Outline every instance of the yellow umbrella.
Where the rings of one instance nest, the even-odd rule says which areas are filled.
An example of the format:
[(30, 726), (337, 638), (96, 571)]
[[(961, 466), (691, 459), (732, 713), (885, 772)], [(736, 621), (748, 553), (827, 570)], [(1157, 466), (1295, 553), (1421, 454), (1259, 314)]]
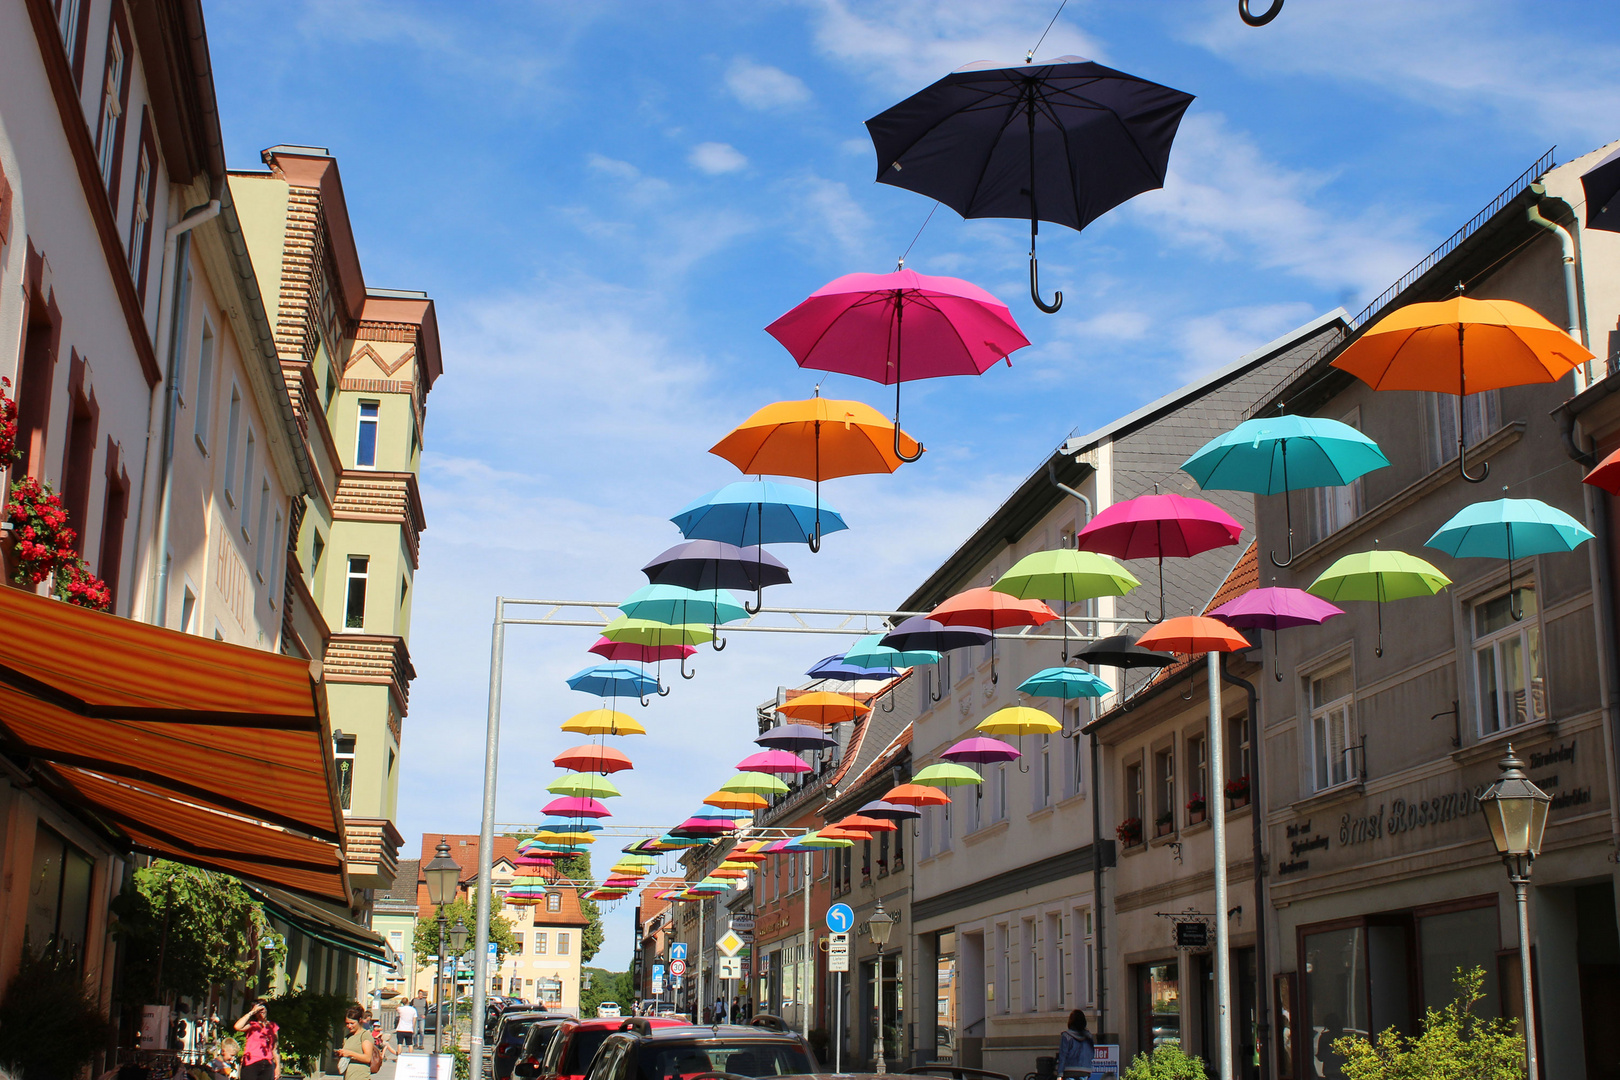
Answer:
[(655, 647), (682, 645), (696, 645), (713, 640), (714, 634), (709, 626), (698, 624), (665, 624), (643, 619), (636, 619), (620, 615), (601, 630), (601, 635), (613, 641)]
[(976, 729), (987, 734), (1002, 735), (1050, 734), (1062, 731), (1062, 724), (1046, 712), (1028, 707), (1020, 706), (1001, 709), (987, 717), (977, 725)]
[(577, 714), (561, 725), (561, 730), (569, 733), (589, 735), (646, 735), (645, 728), (628, 714), (608, 709), (594, 709)]
[(592, 834), (583, 833), (542, 831), (536, 834), (537, 839), (546, 842), (564, 844), (594, 843), (595, 838)]

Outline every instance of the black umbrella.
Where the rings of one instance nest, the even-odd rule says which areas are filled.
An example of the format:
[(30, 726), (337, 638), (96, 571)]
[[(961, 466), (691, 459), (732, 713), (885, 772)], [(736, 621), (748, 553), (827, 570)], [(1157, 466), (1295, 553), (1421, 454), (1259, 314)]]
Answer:
[(699, 591), (722, 589), (756, 592), (757, 605), (747, 610), (754, 614), (762, 604), (762, 588), (791, 582), (786, 565), (759, 546), (741, 547), (716, 540), (694, 540), (677, 545), (660, 554), (642, 568), (651, 583), (677, 586)]
[(1061, 308), (1062, 293), (1049, 305), (1040, 298), (1035, 243), (1039, 220), (1079, 229), (1131, 197), (1163, 186), (1171, 144), (1193, 96), (1071, 55), (1052, 61), (1005, 68), (969, 64), (866, 122), (877, 152), (877, 180), (936, 198), (965, 217), (1029, 218), (1031, 229), (1030, 278), (1033, 302), (1048, 314)]
[(753, 741), (769, 749), (779, 749), (796, 753), (809, 750), (819, 751), (837, 745), (837, 739), (810, 725), (798, 724), (782, 724), (769, 729)]
[(1620, 232), (1620, 150), (1616, 150), (1581, 176), (1581, 180), (1586, 200), (1586, 228)]
[(942, 652), (988, 644), (993, 636), (989, 630), (969, 626), (947, 625), (919, 614), (905, 619), (879, 641), (880, 645), (900, 651), (925, 651)]
[(1162, 668), (1175, 662), (1176, 657), (1140, 646), (1137, 642), (1136, 635), (1127, 632), (1101, 639), (1078, 651), (1077, 656), (1089, 664), (1122, 668), (1152, 667)]
[(916, 808), (906, 805), (877, 800), (861, 806), (855, 813), (864, 816), (892, 820), (907, 820), (919, 818), (921, 814)]

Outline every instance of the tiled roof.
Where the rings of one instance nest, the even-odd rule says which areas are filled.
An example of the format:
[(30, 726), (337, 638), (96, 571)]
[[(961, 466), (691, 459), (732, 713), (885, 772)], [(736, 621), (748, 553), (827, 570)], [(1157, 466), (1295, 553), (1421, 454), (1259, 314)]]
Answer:
[(418, 899), (418, 889), (420, 885), (420, 860), (411, 859), (399, 861), (392, 887), (387, 891), (377, 896), (376, 900), (380, 907), (386, 902), (388, 907), (399, 907), (405, 905), (415, 906)]
[[(431, 834), (423, 834), (421, 864), (425, 864), (436, 856), (436, 850), (441, 838), (449, 844), (451, 858), (461, 867), (460, 890), (463, 894), (476, 883), (479, 837), (475, 834)], [(546, 912), (543, 904), (534, 906), (534, 925), (585, 925), (590, 920), (582, 913), (576, 889), (565, 887), (558, 890), (562, 895), (562, 911)], [(493, 838), (493, 863), (515, 859), (520, 838), (498, 835)], [(419, 885), (416, 892), (418, 916), (422, 918), (432, 917), (434, 910), (428, 899), (425, 880), (418, 875)], [(542, 878), (554, 877), (554, 871), (542, 867)]]

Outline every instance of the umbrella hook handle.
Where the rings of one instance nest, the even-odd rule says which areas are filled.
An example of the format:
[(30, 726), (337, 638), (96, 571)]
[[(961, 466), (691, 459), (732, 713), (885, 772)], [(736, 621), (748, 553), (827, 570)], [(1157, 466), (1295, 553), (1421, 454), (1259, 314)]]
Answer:
[(1480, 463), (1480, 471), (1478, 475), (1470, 475), (1467, 469), (1466, 458), (1466, 447), (1461, 439), (1459, 439), (1459, 471), (1463, 480), (1472, 483), (1482, 483), (1489, 477), (1490, 465), (1489, 461)]
[(1238, 6), (1240, 17), (1245, 24), (1251, 27), (1258, 27), (1266, 25), (1276, 18), (1282, 9), (1284, 0), (1275, 0), (1267, 10), (1257, 15), (1250, 12), (1250, 0), (1239, 0)]
[(1033, 245), (1030, 260), (1030, 286), (1032, 302), (1043, 312), (1049, 314), (1058, 312), (1063, 304), (1063, 295), (1060, 289), (1055, 291), (1053, 302), (1049, 304), (1043, 300), (1040, 294), (1040, 289), (1038, 277), (1038, 260), (1034, 252)]
[(1187, 686), (1187, 691), (1180, 696), (1184, 700), (1192, 700), (1195, 686), (1193, 671), (1193, 665), (1189, 664), (1188, 671), (1189, 676)]
[(657, 692), (660, 697), (667, 697), (671, 693), (672, 687), (665, 686), (660, 682), (659, 687)]
[(683, 679), (689, 680), (695, 678), (695, 670), (689, 673), (686, 669), (686, 663), (687, 657), (683, 655), (680, 661), (680, 673)]
[(886, 713), (891, 713), (895, 711), (895, 707), (892, 692), (884, 695), (886, 704), (882, 707), (882, 711)]
[(763, 586), (761, 582), (756, 589), (756, 603), (752, 606), (746, 601), (743, 602), (744, 610), (751, 615), (757, 615), (763, 608)]
[(1273, 550), (1269, 554), (1270, 562), (1277, 568), (1287, 568), (1294, 560), (1294, 533), (1291, 520), (1291, 501), (1288, 487), (1286, 463), (1286, 453), (1287, 439), (1280, 440), (1283, 481), (1283, 492), (1287, 525), (1287, 536), (1288, 556), (1286, 560), (1279, 561)]
[(1282, 682), (1284, 678), (1280, 665), (1278, 640), (1276, 632), (1274, 630), (1274, 644), (1272, 660), (1275, 681)]
[(716, 635), (711, 640), (711, 646), (715, 652), (719, 652), (724, 651), (728, 643), (726, 640)]
[(936, 695), (933, 691), (934, 683), (934, 675), (937, 668), (937, 663), (933, 669), (925, 673), (925, 687), (931, 701), (936, 702), (943, 700), (944, 696), (945, 682), (942, 674), (938, 681), (939, 691)]

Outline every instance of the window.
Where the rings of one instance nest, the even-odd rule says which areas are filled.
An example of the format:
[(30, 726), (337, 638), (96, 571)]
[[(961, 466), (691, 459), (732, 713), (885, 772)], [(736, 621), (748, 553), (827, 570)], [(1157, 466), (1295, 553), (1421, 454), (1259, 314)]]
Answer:
[(1065, 730), (1073, 734), (1065, 740), (1067, 748), (1068, 795), (1076, 795), (1084, 790), (1086, 778), (1086, 768), (1083, 746), (1087, 739), (1080, 735), (1082, 720), (1078, 701), (1064, 703), (1064, 716)]
[(80, 15), (82, 0), (56, 0), (56, 13), (59, 32), (62, 38), (68, 57), (70, 65), (74, 68), (77, 80), (78, 66)]
[(1173, 749), (1168, 747), (1153, 753), (1155, 834), (1161, 834), (1173, 831), (1175, 824), (1175, 782)]
[[(268, 535), (268, 542), (272, 544), (274, 552), (271, 563), (271, 579), (274, 583), (279, 580), (278, 573), (280, 562), (281, 554), (285, 546), (283, 528), (283, 516), (278, 506), (274, 519), (274, 528)], [(273, 589), (270, 594), (272, 607), (276, 602), (280, 594), (280, 589)]]
[(351, 735), (340, 735), (334, 736), (334, 750), (338, 779), (338, 790), (340, 805), (346, 811), (351, 809), (354, 777), (356, 737)]
[(547, 894), (546, 903), (546, 910), (553, 913), (560, 912), (561, 908), (561, 893), (551, 892)]
[[(1457, 417), (1457, 400), (1455, 396), (1435, 393), (1425, 393), (1428, 415), (1428, 464), (1431, 471), (1456, 459), (1458, 450)], [(1472, 447), (1501, 427), (1499, 391), (1492, 390), (1468, 395), (1463, 400), (1464, 434), (1467, 445)]]
[(32, 949), (54, 948), (76, 966), (82, 961), (84, 944), (88, 933), (94, 863), (92, 859), (43, 823), (37, 823), (24, 934)]
[(151, 175), (152, 163), (149, 148), (144, 142), (139, 149), (133, 191), (133, 202), (127, 256), (132, 274), (139, 276), (142, 259), (144, 255), (151, 211), (151, 199), (154, 194)]
[(240, 429), (242, 399), (238, 387), (232, 385), (228, 416), (226, 453), (224, 475), (224, 492), (227, 503), (234, 507), (236, 503), (234, 481), (237, 457), (237, 445)]
[(109, 437), (107, 444), (107, 464), (101, 538), (98, 550), (98, 571), (116, 605), (129, 491), (129, 480), (118, 462), (118, 445)]
[[(1537, 600), (1534, 585), (1525, 585), (1473, 605), (1473, 623), (1476, 706), (1479, 732), (1482, 737), (1524, 723), (1545, 719), (1545, 688), (1540, 666)], [(1512, 610), (1516, 606), (1523, 618), (1514, 621)]]
[(1210, 794), (1208, 768), (1208, 747), (1207, 738), (1203, 733), (1187, 737), (1186, 752), (1189, 774), (1189, 784), (1188, 803), (1202, 799), (1206, 804)]
[[(1330, 535), (1355, 520), (1363, 510), (1363, 481), (1359, 478), (1348, 485), (1315, 488), (1310, 491), (1310, 541), (1314, 543)], [(1341, 422), (1355, 428), (1360, 429), (1360, 408), (1340, 418)]]
[(97, 153), (99, 170), (110, 193), (116, 194), (116, 177), (117, 155), (121, 140), (125, 93), (127, 88), (126, 57), (126, 44), (115, 22), (109, 36), (97, 138)]
[(1226, 761), (1228, 778), (1251, 777), (1250, 752), (1250, 725), (1247, 713), (1227, 719), (1228, 743), (1229, 750)]
[(368, 566), (369, 561), (367, 557), (350, 556), (348, 560), (347, 589), (344, 625), (346, 629), (363, 629), (364, 623)]
[(67, 524), (80, 538), (85, 536), (93, 469), (94, 449), (99, 416), (85, 385), (88, 366), (74, 353), (70, 370), (67, 442), (67, 449), (61, 493), (61, 501), (67, 513)]
[(999, 821), (1007, 819), (1008, 789), (1008, 772), (1005, 763), (997, 766), (996, 787), (996, 815), (995, 820)]
[(203, 321), (199, 348), (197, 386), (194, 407), (194, 438), (200, 450), (206, 455), (211, 435), (212, 386), (214, 371), (216, 340), (213, 328), (205, 316)]
[(255, 436), (250, 426), (246, 435), (243, 468), (240, 491), (242, 496), (241, 513), (241, 526), (244, 536), (250, 536), (252, 526), (251, 505), (251, 479), (253, 474), (256, 445)]
[(379, 403), (363, 401), (359, 403), (359, 414), (355, 460), (357, 467), (368, 468), (375, 468), (378, 428)]
[(323, 406), (329, 410), (336, 388), (333, 369), (333, 362), (329, 356), (325, 372), (324, 389), (324, 399)]
[(1349, 781), (1349, 748), (1351, 744), (1351, 713), (1353, 702), (1353, 683), (1350, 668), (1346, 666), (1329, 673), (1310, 678), (1309, 693), (1314, 784), (1318, 791)]
[(193, 631), (193, 621), (196, 604), (196, 594), (189, 584), (183, 587), (183, 595), (180, 630), (189, 633)]
[(1049, 1009), (1058, 1009), (1067, 1006), (1067, 981), (1068, 947), (1064, 932), (1064, 919), (1060, 913), (1051, 913), (1046, 916), (1046, 936), (1050, 944), (1046, 979)]
[(267, 478), (261, 485), (258, 519), (261, 535), (255, 551), (255, 573), (260, 581), (264, 581), (264, 558), (266, 549), (274, 544), (274, 534), (265, 531), (265, 524), (269, 517), (271, 493)]
[(893, 868), (897, 871), (904, 868), (904, 851), (903, 844), (906, 831), (903, 821), (893, 835)]
[(564, 931), (557, 934), (557, 954), (561, 956), (569, 955), (570, 947), (570, 935)]
[(1145, 808), (1144, 804), (1143, 763), (1139, 760), (1125, 765), (1124, 780), (1122, 792), (1124, 801), (1123, 812), (1124, 819), (1136, 821), (1138, 827), (1138, 836), (1142, 836), (1141, 825)]
[(523, 932), (514, 932), (513, 936), (514, 940), (514, 956), (520, 956), (523, 954), (525, 945)]
[(1024, 1011), (1035, 1011), (1038, 1007), (1038, 994), (1037, 975), (1039, 966), (1040, 944), (1036, 930), (1037, 925), (1035, 919), (1023, 919), (1022, 924), (1023, 947), (1021, 1002)]
[(1076, 979), (1079, 1001), (1089, 1005), (1094, 1003), (1094, 936), (1091, 909), (1081, 909), (1075, 913), (1078, 941), (1075, 955)]
[(534, 950), (536, 955), (546, 955), (548, 951), (548, 933), (543, 931), (535, 933), (535, 948)]
[(1179, 964), (1176, 959), (1135, 966), (1139, 1029), (1137, 1045), (1148, 1053), (1162, 1044), (1181, 1042), (1181, 1005), (1179, 995)]
[(44, 468), (43, 458), (51, 403), (52, 387), (60, 325), (60, 315), (36, 292), (30, 297), (19, 380), (15, 388), (17, 411), (17, 432), (14, 443), (21, 454), (20, 460), (10, 468), (10, 476), (14, 479), (24, 476), (43, 478)]
[(1053, 772), (1051, 738), (1050, 734), (1043, 734), (1040, 740), (1039, 775), (1036, 787), (1035, 808), (1042, 809), (1052, 802)]
[(312, 530), (312, 547), (310, 573), (312, 577), (318, 569), (326, 546), (325, 540), (317, 530)]

